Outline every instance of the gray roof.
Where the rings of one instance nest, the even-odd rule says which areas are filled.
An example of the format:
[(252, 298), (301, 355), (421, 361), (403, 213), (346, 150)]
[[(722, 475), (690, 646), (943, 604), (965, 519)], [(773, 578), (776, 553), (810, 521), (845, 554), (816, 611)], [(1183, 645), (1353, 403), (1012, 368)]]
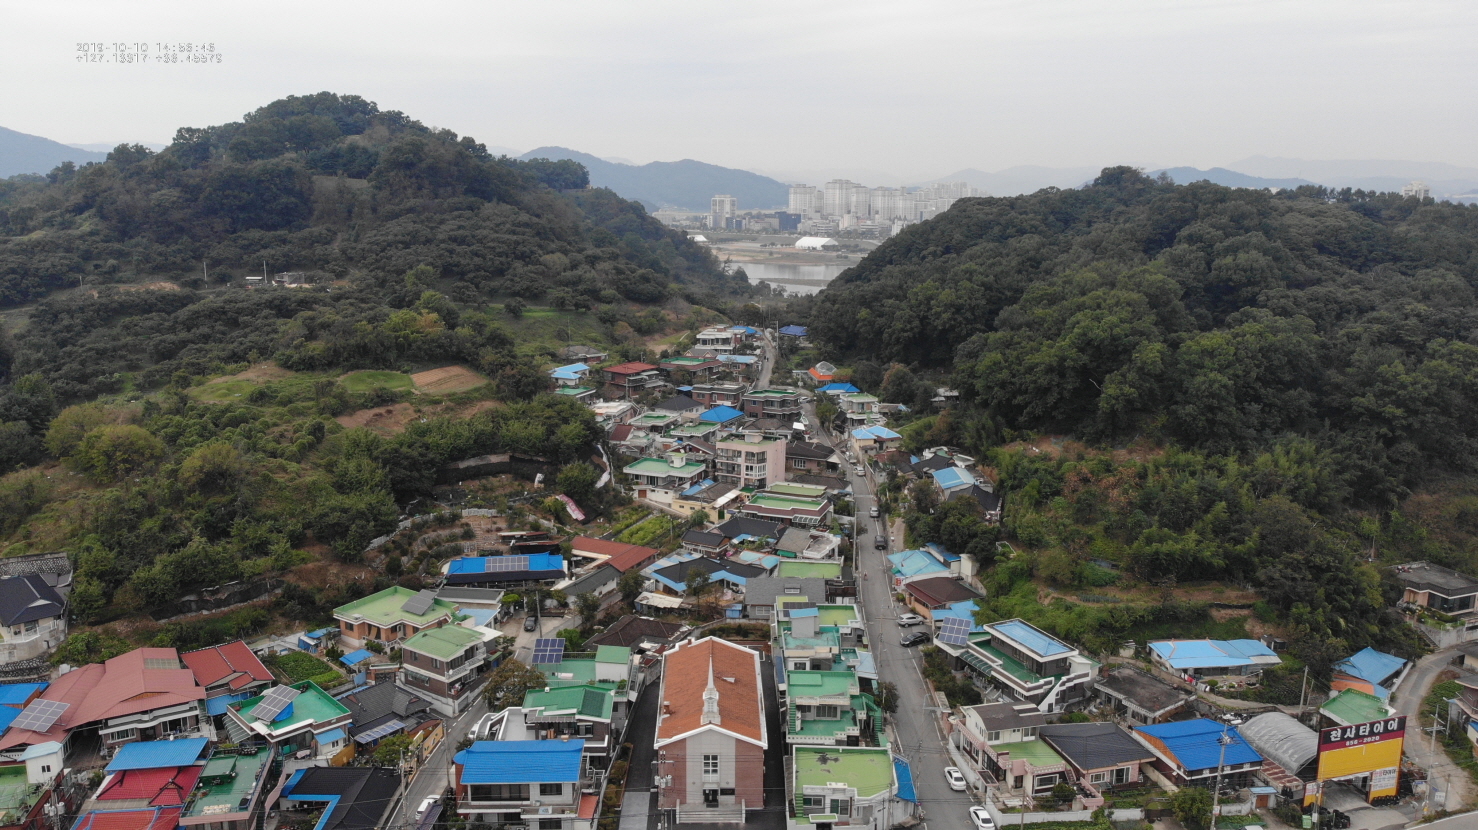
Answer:
[(795, 589), (791, 592), (797, 596), (803, 596), (811, 602), (822, 602), (827, 596), (825, 579), (814, 577), (756, 577), (747, 580), (745, 587), (745, 605), (774, 606), (777, 597), (786, 595), (786, 588)]
[(353, 724), (349, 731), (353, 736), (379, 725), (391, 717), (408, 722), (420, 722), (415, 716), (425, 714), (429, 718), (430, 703), (392, 682), (384, 682), (350, 693), (337, 700), (350, 710)]
[(791, 527), (786, 529), (776, 545), (776, 549), (794, 552), (804, 551), (810, 545), (810, 531), (797, 527)]
[(595, 592), (606, 585), (617, 581), (622, 573), (614, 567), (606, 563), (601, 563), (598, 567), (586, 574), (577, 578), (562, 590), (569, 596), (577, 596), (581, 594)]
[(1036, 726), (1044, 726), (1046, 719), (1044, 714), (1039, 711), (1035, 705), (1024, 703), (998, 702), (971, 707), (989, 731), (1018, 729)]
[(1120, 666), (1112, 669), (1108, 676), (1097, 681), (1096, 688), (1110, 696), (1131, 702), (1140, 709), (1153, 714), (1162, 713), (1183, 704), (1189, 698), (1189, 693), (1131, 667)]
[(684, 542), (699, 546), (710, 547), (721, 547), (725, 542), (725, 538), (722, 534), (696, 530), (690, 530), (683, 535), (682, 540)]
[(687, 395), (677, 395), (655, 404), (654, 409), (670, 412), (684, 412), (703, 408), (703, 405)]
[(715, 532), (722, 533), (725, 537), (730, 539), (747, 534), (753, 536), (779, 539), (784, 525), (776, 522), (741, 516), (735, 516), (714, 528)]
[(669, 622), (633, 615), (627, 615), (622, 617), (604, 631), (589, 638), (586, 642), (586, 648), (605, 645), (635, 647), (644, 642), (665, 643), (683, 635), (690, 627), (682, 623)]
[(1314, 760), (1318, 753), (1318, 734), (1288, 714), (1281, 712), (1268, 712), (1252, 718), (1237, 728), (1237, 732), (1256, 750), (1266, 758), (1271, 759), (1288, 772), (1297, 775), (1300, 769)]
[(1075, 723), (1047, 725), (1039, 729), (1039, 737), (1047, 742), (1063, 757), (1080, 770), (1085, 771), (1117, 767), (1155, 758), (1153, 754), (1125, 730), (1114, 723)]
[(454, 602), (493, 604), (499, 604), (505, 592), (501, 589), (491, 588), (479, 588), (460, 586), (444, 586), (437, 591), (437, 598), (445, 601)]
[(834, 455), (835, 451), (819, 443), (813, 442), (792, 442), (787, 446), (786, 455), (792, 457), (800, 457), (823, 460), (829, 459)]
[(1395, 579), (1405, 585), (1417, 590), (1434, 591), (1449, 597), (1478, 593), (1478, 580), (1450, 569), (1427, 562), (1420, 561), (1393, 567)]
[(38, 574), (0, 579), (0, 622), (8, 626), (62, 616), (65, 612), (64, 601), (52, 587)]

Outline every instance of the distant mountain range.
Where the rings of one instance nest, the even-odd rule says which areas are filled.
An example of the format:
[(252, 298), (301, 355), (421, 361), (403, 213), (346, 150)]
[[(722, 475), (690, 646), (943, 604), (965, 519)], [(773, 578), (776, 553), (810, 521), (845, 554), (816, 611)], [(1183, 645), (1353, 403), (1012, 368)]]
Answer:
[(592, 186), (608, 188), (623, 198), (641, 201), (651, 212), (666, 206), (707, 212), (713, 195), (725, 194), (735, 196), (740, 210), (784, 208), (788, 202), (788, 186), (774, 179), (747, 171), (723, 167), (693, 160), (670, 162), (653, 162), (640, 166), (611, 162), (586, 153), (553, 146), (537, 148), (521, 155), (519, 159), (547, 158), (553, 160), (571, 159), (587, 167)]
[(1097, 177), (1102, 168), (1090, 167), (1056, 168), (1031, 165), (1022, 165), (991, 173), (969, 168), (923, 183), (966, 182), (992, 196), (1010, 196), (1032, 193), (1047, 187), (1055, 187), (1063, 189), (1080, 187)]
[(89, 162), (106, 160), (107, 153), (79, 149), (48, 139), (0, 127), (0, 179), (21, 174), (46, 174), (64, 161), (71, 161), (79, 165)]
[(1302, 178), (1271, 178), (1256, 176), (1220, 167), (1214, 167), (1207, 170), (1202, 170), (1192, 167), (1176, 167), (1153, 171), (1149, 175), (1156, 176), (1165, 173), (1178, 184), (1187, 184), (1204, 180), (1227, 187), (1260, 189), (1267, 188), (1295, 188), (1316, 183)]

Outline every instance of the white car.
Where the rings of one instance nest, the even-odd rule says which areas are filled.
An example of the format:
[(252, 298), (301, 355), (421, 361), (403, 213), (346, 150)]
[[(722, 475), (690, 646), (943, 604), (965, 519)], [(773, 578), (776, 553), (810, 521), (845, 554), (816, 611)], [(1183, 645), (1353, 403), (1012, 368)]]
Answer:
[(899, 627), (908, 627), (921, 624), (925, 621), (920, 615), (909, 613), (904, 613), (899, 615), (897, 622)]
[(945, 767), (944, 774), (951, 790), (963, 792), (967, 790), (967, 783), (965, 778), (959, 769), (955, 767)]
[(854, 468), (856, 475), (861, 476), (865, 476), (865, 470), (860, 464)]
[(416, 815), (418, 819), (426, 815), (430, 808), (440, 800), (438, 795), (433, 795), (425, 798), (421, 803), (417, 811)]
[(996, 824), (986, 808), (982, 806), (972, 806), (969, 810), (969, 812), (973, 826), (977, 830), (996, 830)]
[(880, 516), (878, 507), (874, 506), (869, 509), (869, 517), (873, 518), (877, 518)]

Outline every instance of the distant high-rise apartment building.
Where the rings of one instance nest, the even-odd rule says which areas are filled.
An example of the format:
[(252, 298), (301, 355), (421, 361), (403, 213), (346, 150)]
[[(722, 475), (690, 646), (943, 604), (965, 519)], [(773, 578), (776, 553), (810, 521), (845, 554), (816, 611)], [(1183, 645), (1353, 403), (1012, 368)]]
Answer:
[(737, 198), (730, 195), (715, 195), (711, 200), (710, 227), (716, 230), (731, 229), (738, 211)]
[(824, 195), (814, 186), (797, 184), (790, 186), (787, 208), (787, 212), (807, 217), (821, 213), (821, 206), (817, 205), (818, 199), (824, 199)]
[(1404, 197), (1415, 197), (1421, 199), (1426, 199), (1431, 197), (1431, 189), (1424, 181), (1413, 181), (1403, 187), (1401, 192)]
[(827, 216), (840, 216), (853, 212), (853, 191), (861, 186), (853, 182), (843, 179), (834, 179), (823, 186), (824, 191), (823, 214)]

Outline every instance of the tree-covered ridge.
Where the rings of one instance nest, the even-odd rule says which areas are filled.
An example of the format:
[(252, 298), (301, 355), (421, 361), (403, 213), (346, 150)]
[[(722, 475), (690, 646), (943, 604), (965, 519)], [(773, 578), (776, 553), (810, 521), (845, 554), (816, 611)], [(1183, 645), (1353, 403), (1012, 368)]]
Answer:
[[(426, 264), (441, 278), (456, 279), (481, 292), (534, 298), (562, 288), (586, 303), (601, 302), (603, 293), (647, 303), (667, 296), (675, 284), (689, 291), (743, 290), (747, 287), (723, 274), (711, 254), (608, 191), (582, 191), (589, 178), (576, 162), (494, 158), (473, 138), (431, 128), (357, 97), (323, 93), (274, 101), (237, 122), (206, 128), (180, 128), (171, 146), (156, 154), (140, 146), (119, 146), (103, 164), (62, 165), (46, 177), (17, 177), (0, 183), (0, 238), (0, 272), (0, 305), (20, 304), (66, 286), (130, 281), (140, 274), (156, 278), (195, 277), (208, 267), (217, 278), (259, 272), (265, 260), (270, 270), (313, 270), (332, 277), (397, 278), (411, 267)], [(575, 199), (561, 198), (560, 191), (579, 191)]]
[(1089, 188), (1013, 198), (964, 200), (940, 219), (910, 228), (878, 249), (819, 296), (810, 311), (813, 335), (840, 356), (866, 351), (923, 369), (949, 369), (966, 399), (1004, 428), (1067, 432), (1094, 441), (1147, 435), (1219, 453), (1247, 451), (1285, 434), (1307, 435), (1341, 456), (1341, 479), (1358, 501), (1388, 503), (1434, 468), (1478, 470), (1478, 424), (1466, 415), (1478, 404), (1478, 308), (1478, 208), (1375, 194), (1307, 188), (1276, 194), (1201, 184), (1178, 186), (1121, 168), (1108, 170)]

